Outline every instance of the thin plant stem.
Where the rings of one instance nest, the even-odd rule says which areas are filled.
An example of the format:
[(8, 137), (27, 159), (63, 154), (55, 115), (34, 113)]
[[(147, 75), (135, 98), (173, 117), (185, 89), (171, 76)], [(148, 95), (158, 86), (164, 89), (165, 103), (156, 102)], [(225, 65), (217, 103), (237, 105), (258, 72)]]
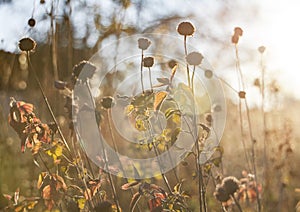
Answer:
[(249, 158), (246, 147), (244, 136), (243, 118), (242, 113), (242, 103), (240, 97), (239, 99), (239, 103), (238, 105), (240, 126), (241, 138), (241, 140), (243, 147), (245, 158), (248, 168), (248, 171), (251, 171), (251, 167)]
[(149, 73), (149, 79), (151, 88), (151, 92), (153, 92), (153, 86), (152, 82), (151, 71), (150, 67), (148, 67)]
[[(202, 170), (200, 162), (200, 154), (201, 154), (199, 145), (198, 140), (195, 141), (196, 151), (196, 167), (198, 179), (199, 180), (198, 185), (198, 193), (199, 193), (198, 197), (199, 202), (200, 212), (204, 211), (203, 210), (203, 206), (205, 208), (203, 198), (203, 181)], [(205, 212), (206, 210), (204, 208), (204, 210)]]
[(168, 154), (169, 159), (171, 163), (171, 166), (174, 167), (172, 170), (173, 170), (173, 173), (178, 184), (179, 182), (180, 184), (180, 181), (178, 175), (176, 171), (176, 165), (175, 168), (173, 162), (171, 156), (171, 155), (169, 151), (169, 147), (167, 144), (166, 147)]
[[(154, 142), (152, 141), (151, 143), (153, 147), (155, 155), (157, 159), (161, 174), (162, 177), (167, 187), (169, 192), (172, 193), (172, 190), (170, 185), (166, 176), (163, 172), (161, 162), (159, 158), (159, 152)], [(151, 138), (155, 137), (153, 135), (151, 123), (148, 121), (147, 120), (147, 124), (149, 128), (149, 133)]]
[(52, 173), (47, 165), (41, 155), (39, 151), (38, 154), (38, 155), (43, 164), (50, 175), (52, 174)]
[[(171, 163), (171, 166), (175, 168), (171, 169), (173, 170), (174, 175), (177, 182), (178, 183), (180, 183), (180, 181), (176, 171), (176, 166), (174, 166), (173, 161), (171, 155), (169, 151), (169, 146), (167, 145), (165, 145), (165, 147), (167, 150), (168, 156)], [(161, 129), (162, 131), (163, 129), (163, 127), (160, 119), (159, 116), (157, 117), (159, 125)]]
[(215, 74), (216, 78), (217, 78), (221, 81), (224, 83), (222, 84), (224, 84), (228, 87), (233, 91), (238, 94), (240, 92), (233, 87), (227, 82), (223, 79), (220, 77), (216, 75)]
[[(105, 166), (105, 171), (106, 171), (108, 176), (111, 189), (112, 189), (113, 197), (115, 204), (116, 204), (117, 212), (121, 212), (120, 206), (117, 193), (116, 190), (113, 180), (112, 175), (109, 170), (107, 154), (106, 155), (106, 150), (103, 143), (102, 139), (100, 139), (100, 143), (103, 155), (104, 158), (103, 158)], [(95, 110), (95, 104), (94, 99), (92, 95), (90, 86), (88, 80), (85, 84), (86, 86), (91, 99), (94, 110)], [(100, 125), (99, 128), (100, 130)]]
[(141, 77), (140, 75), (141, 78), (141, 82), (142, 90), (143, 94), (145, 92), (144, 88), (143, 77), (143, 66), (144, 54), (144, 50), (142, 50), (141, 57), (140, 71)]
[(252, 142), (252, 147), (251, 152), (252, 150), (253, 169), (255, 177), (256, 184), (255, 189), (257, 195), (256, 195), (258, 211), (259, 212), (261, 211), (261, 206), (259, 194), (258, 189), (258, 185), (256, 165), (255, 158), (256, 160), (255, 149), (255, 144), (256, 142), (253, 136), (252, 129), (252, 127), (250, 117), (250, 113), (247, 101), (247, 99), (245, 99), (246, 113), (247, 111), (247, 117), (249, 128), (250, 137)]
[[(189, 88), (191, 85), (190, 78), (190, 74), (189, 67), (188, 63), (186, 63), (187, 72), (188, 84)], [(187, 55), (187, 37), (185, 34), (184, 39), (184, 46), (185, 58)]]
[(29, 52), (27, 50), (26, 54), (27, 56), (27, 60), (29, 64), (29, 66), (30, 68), (33, 73), (36, 83), (37, 83), (43, 97), (44, 101), (51, 116), (57, 128), (57, 130), (64, 144), (69, 152), (71, 153), (69, 146), (64, 136), (58, 123), (48, 100), (47, 96), (46, 96), (39, 79), (34, 68), (32, 64), (29, 56)]
[(195, 70), (196, 66), (194, 64), (193, 69), (191, 82), (192, 86), (192, 91), (194, 94), (194, 80)]
[(242, 72), (241, 70), (240, 63), (239, 53), (237, 44), (235, 44), (235, 48), (236, 60), (236, 69), (238, 73), (239, 80), (240, 90), (242, 87), (243, 91), (245, 89), (245, 85)]
[[(263, 140), (263, 148), (264, 168), (263, 172), (264, 178), (264, 189), (266, 192), (266, 194), (268, 194), (269, 186), (269, 175), (268, 171), (269, 167), (268, 162), (267, 140), (267, 126), (266, 121), (265, 102), (265, 69), (263, 61), (263, 53), (261, 53), (261, 58), (260, 62), (261, 68), (261, 85), (260, 90), (261, 88), (261, 111), (263, 115), (262, 117), (263, 119), (263, 136), (262, 134)], [(265, 201), (264, 199), (263, 197), (263, 201)], [(267, 195), (262, 195), (265, 196)]]
[(242, 208), (241, 207), (241, 206), (238, 201), (234, 195), (230, 195), (234, 201), (237, 206), (239, 210), (239, 212), (243, 212)]
[[(244, 101), (246, 109), (247, 121), (248, 122), (249, 134), (251, 141), (251, 151), (253, 171), (255, 176), (256, 183), (255, 190), (257, 194), (256, 199), (257, 197), (257, 208), (258, 212), (262, 211), (261, 210), (261, 205), (258, 190), (257, 185), (258, 187), (257, 173), (256, 169), (256, 165), (255, 158), (256, 158), (255, 153), (255, 140), (253, 136), (252, 127), (250, 117), (250, 113), (246, 97), (245, 97)], [(236, 70), (237, 70), (240, 81), (240, 86), (241, 84), (243, 91), (245, 88), (245, 83), (244, 85), (243, 75), (241, 69), (239, 55), (237, 44), (235, 44), (236, 62)], [(241, 117), (241, 113), (240, 111), (240, 115)]]
[[(113, 142), (113, 147), (115, 152), (118, 153), (118, 149), (115, 138), (112, 127), (111, 120), (111, 109), (107, 109), (108, 125), (109, 131), (111, 136), (112, 144)], [(117, 159), (120, 164), (121, 173), (122, 171), (124, 176), (123, 178), (126, 184), (127, 182), (128, 184), (128, 178), (126, 174), (125, 170), (121, 161), (119, 157), (118, 155)], [(134, 192), (132, 188), (130, 190), (132, 197), (134, 194)], [(139, 206), (137, 202), (137, 207), (138, 211), (142, 211), (141, 210)]]
[(50, 18), (51, 20), (50, 24), (51, 32), (51, 48), (52, 58), (52, 62), (54, 77), (55, 80), (58, 80), (59, 77), (58, 76), (57, 58), (57, 52), (56, 35), (56, 31), (55, 29), (56, 25), (55, 16), (54, 2), (56, 1), (52, 1), (51, 6)]

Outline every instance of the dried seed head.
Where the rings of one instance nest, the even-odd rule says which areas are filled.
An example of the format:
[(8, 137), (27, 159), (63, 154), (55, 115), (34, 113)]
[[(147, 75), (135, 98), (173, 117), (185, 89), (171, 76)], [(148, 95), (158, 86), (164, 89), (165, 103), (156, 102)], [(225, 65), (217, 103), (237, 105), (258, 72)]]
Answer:
[(182, 22), (178, 25), (177, 30), (180, 35), (187, 36), (192, 36), (194, 33), (196, 29), (195, 29), (194, 25), (190, 22)]
[[(96, 71), (96, 66), (90, 62), (86, 61), (81, 61), (81, 62), (73, 67), (73, 72), (72, 74), (75, 79), (78, 79), (80, 74), (80, 79), (84, 81), (85, 81), (92, 78)], [(84, 71), (81, 75), (82, 70), (84, 70)]]
[(264, 46), (260, 46), (258, 49), (258, 50), (262, 55), (265, 51), (266, 47)]
[(260, 81), (257, 77), (254, 81), (253, 85), (259, 87), (260, 87)]
[(222, 111), (222, 107), (219, 105), (214, 105), (213, 108), (213, 112), (218, 112)]
[(152, 67), (154, 63), (154, 58), (152, 57), (145, 57), (143, 60), (143, 66), (146, 67)]
[(103, 97), (101, 100), (101, 104), (103, 108), (108, 109), (112, 108), (115, 104), (114, 98), (110, 96), (105, 96), (107, 97)]
[(30, 27), (34, 27), (36, 23), (35, 19), (31, 18), (28, 20), (28, 24)]
[(213, 118), (211, 114), (209, 112), (207, 115), (206, 113), (205, 120), (209, 123), (207, 124), (211, 124), (213, 120)]
[(244, 91), (239, 91), (239, 93), (238, 94), (241, 99), (245, 99), (246, 96), (246, 92)]
[(26, 52), (32, 51), (34, 50), (36, 46), (36, 42), (31, 38), (27, 37), (28, 38), (23, 38), (19, 41), (19, 45), (18, 45), (20, 50), (23, 51), (28, 51)]
[(204, 72), (205, 77), (210, 79), (211, 78), (213, 77), (213, 72), (210, 70), (205, 70), (205, 74)]
[(186, 58), (187, 62), (191, 65), (197, 66), (195, 65), (200, 65), (204, 57), (203, 57), (201, 53), (197, 52), (192, 52), (190, 53), (186, 56)]
[(240, 184), (239, 180), (236, 178), (232, 176), (231, 176), (224, 178), (222, 181), (222, 186), (223, 186), (225, 190), (228, 195), (232, 195), (237, 191), (238, 191)]
[(231, 40), (233, 44), (237, 44), (239, 40), (239, 36), (235, 34), (234, 34), (231, 39)]
[(239, 27), (235, 27), (234, 32), (234, 34), (238, 36), (242, 36), (243, 34), (243, 30)]
[(227, 202), (230, 198), (230, 197), (223, 186), (219, 184), (216, 187), (216, 189), (214, 193), (215, 198), (219, 201), (222, 202)]
[(178, 63), (176, 61), (172, 59), (172, 61), (171, 59), (168, 63), (169, 68), (173, 69), (172, 68)]
[(151, 41), (145, 38), (139, 38), (138, 41), (138, 48), (142, 49), (143, 50), (149, 49), (147, 48), (151, 45)]

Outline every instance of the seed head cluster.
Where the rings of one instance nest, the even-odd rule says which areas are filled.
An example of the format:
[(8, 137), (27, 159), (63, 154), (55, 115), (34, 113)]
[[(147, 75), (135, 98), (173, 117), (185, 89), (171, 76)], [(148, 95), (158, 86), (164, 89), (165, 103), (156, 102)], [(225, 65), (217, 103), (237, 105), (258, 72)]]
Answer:
[(216, 191), (215, 189), (214, 195), (217, 200), (221, 202), (227, 202), (230, 198), (230, 196), (234, 195), (234, 193), (238, 191), (240, 186), (240, 183), (238, 179), (232, 176), (230, 176), (223, 179), (221, 184), (218, 184), (216, 187)]

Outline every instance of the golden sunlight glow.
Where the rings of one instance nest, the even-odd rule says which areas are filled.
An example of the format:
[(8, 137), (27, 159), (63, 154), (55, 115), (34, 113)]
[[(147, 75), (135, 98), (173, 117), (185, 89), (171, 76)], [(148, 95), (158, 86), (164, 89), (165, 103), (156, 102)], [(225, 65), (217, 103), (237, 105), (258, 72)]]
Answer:
[(272, 77), (273, 73), (281, 85), (283, 91), (294, 95), (298, 98), (300, 98), (299, 90), (300, 88), (299, 80), (300, 64), (299, 54), (300, 48), (300, 30), (297, 26), (299, 25), (300, 15), (299, 11), (300, 5), (300, 1), (293, 0), (291, 1), (282, 1), (268, 1), (263, 4), (263, 16), (267, 20), (263, 23), (264, 31), (267, 33), (263, 39), (263, 45), (267, 46), (266, 59), (267, 72), (269, 70)]

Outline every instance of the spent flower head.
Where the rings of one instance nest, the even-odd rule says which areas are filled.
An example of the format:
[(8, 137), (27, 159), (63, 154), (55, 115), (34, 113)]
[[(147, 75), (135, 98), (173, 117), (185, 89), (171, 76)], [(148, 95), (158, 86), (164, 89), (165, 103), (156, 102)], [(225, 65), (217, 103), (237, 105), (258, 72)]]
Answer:
[(239, 36), (235, 34), (234, 34), (231, 39), (231, 40), (233, 44), (237, 44), (239, 40)]
[(205, 77), (209, 79), (213, 77), (213, 72), (212, 71), (208, 69), (209, 70), (205, 70), (205, 74), (204, 72)]
[(143, 50), (149, 49), (147, 48), (151, 45), (151, 41), (146, 38), (139, 38), (138, 41), (138, 48), (142, 49)]
[(244, 91), (239, 91), (239, 93), (238, 94), (241, 99), (245, 99), (246, 97), (246, 92)]
[(260, 46), (258, 49), (258, 50), (262, 55), (265, 51), (266, 47), (264, 46)]
[(154, 63), (154, 58), (152, 57), (145, 57), (143, 60), (143, 66), (146, 67), (152, 67)]
[(226, 191), (228, 195), (232, 195), (237, 191), (239, 190), (240, 183), (238, 179), (232, 176), (231, 176), (224, 178), (222, 181), (222, 185)]
[(103, 108), (108, 109), (112, 108), (115, 104), (114, 98), (110, 96), (105, 96), (107, 97), (103, 97), (101, 100), (101, 104)]
[(31, 27), (34, 27), (36, 23), (35, 19), (34, 18), (30, 18), (28, 21), (28, 25)]
[(190, 53), (186, 56), (186, 58), (187, 62), (191, 65), (197, 66), (195, 65), (200, 65), (204, 57), (203, 57), (201, 53), (197, 52), (192, 52)]
[(234, 35), (232, 37), (232, 41), (231, 39), (232, 43), (237, 44), (239, 40), (239, 37), (243, 35), (243, 30), (239, 27), (235, 27), (234, 30)]
[(22, 51), (26, 51), (27, 52), (32, 51), (34, 50), (36, 46), (36, 42), (31, 38), (29, 37), (25, 37), (27, 38), (23, 38), (20, 40), (18, 45), (20, 50)]
[(227, 193), (225, 189), (222, 185), (218, 184), (216, 187), (216, 189), (214, 193), (215, 198), (219, 201), (222, 202), (227, 202), (230, 198), (229, 194)]
[(168, 63), (169, 68), (173, 69), (172, 68), (176, 65), (177, 65), (177, 62), (176, 61), (172, 59), (172, 61), (171, 59)]
[(196, 29), (195, 29), (194, 25), (190, 22), (182, 22), (178, 25), (177, 30), (177, 31), (180, 35), (187, 36), (192, 36), (194, 33)]
[(234, 35), (235, 34), (239, 36), (242, 36), (243, 34), (243, 30), (239, 27), (235, 27), (234, 31)]
[(96, 66), (90, 62), (84, 60), (82, 61), (73, 67), (73, 72), (72, 74), (75, 79), (78, 79), (80, 74), (81, 74), (82, 70), (84, 70), (84, 72), (80, 77), (81, 80), (86, 81), (88, 79), (92, 78), (96, 71)]

